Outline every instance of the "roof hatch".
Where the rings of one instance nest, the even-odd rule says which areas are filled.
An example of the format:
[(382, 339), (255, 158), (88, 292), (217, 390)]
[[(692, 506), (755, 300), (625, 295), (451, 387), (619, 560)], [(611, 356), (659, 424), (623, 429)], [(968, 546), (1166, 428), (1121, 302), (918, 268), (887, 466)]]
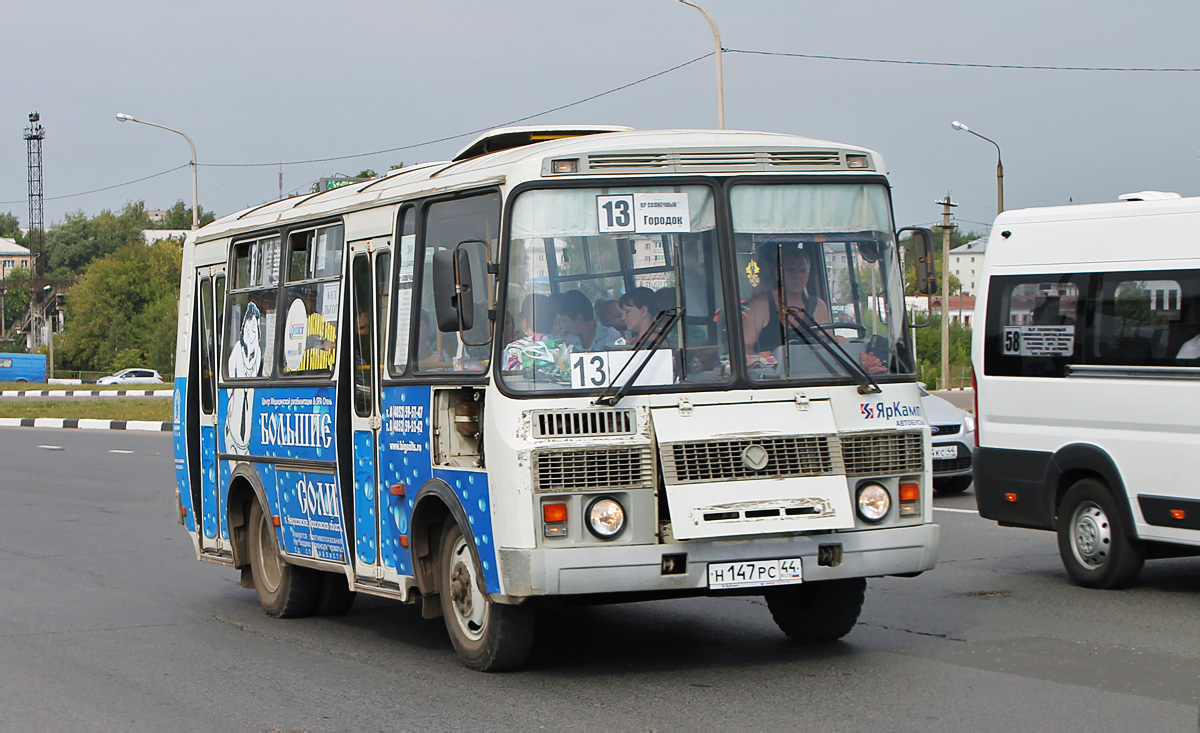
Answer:
[(453, 161), (458, 162), (495, 152), (540, 142), (603, 133), (633, 131), (632, 127), (597, 125), (564, 125), (562, 126), (524, 126), (499, 128), (486, 132), (454, 156)]

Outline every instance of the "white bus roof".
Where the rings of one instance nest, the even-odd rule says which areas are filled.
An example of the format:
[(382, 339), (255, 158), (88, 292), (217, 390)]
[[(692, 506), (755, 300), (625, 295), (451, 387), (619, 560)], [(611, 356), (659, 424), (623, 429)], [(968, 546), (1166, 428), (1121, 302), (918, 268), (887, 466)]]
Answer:
[(1081, 263), (1124, 263), (1140, 261), (1164, 261), (1195, 257), (1200, 254), (1193, 243), (1200, 232), (1200, 197), (1182, 197), (1154, 192), (1142, 192), (1138, 194), (1127, 194), (1119, 201), (1102, 203), (1034, 208), (1005, 211), (997, 217), (992, 227), (987, 249), (986, 262), (989, 268), (1057, 265), (1068, 268)]
[[(378, 179), (268, 203), (226, 216), (201, 229), (194, 238), (198, 243), (290, 222), (313, 219), (464, 187), (474, 182), (481, 185), (529, 180), (585, 179), (602, 176), (757, 173), (768, 174), (816, 172), (849, 174), (882, 173), (886, 170), (880, 154), (862, 147), (778, 133), (718, 130), (671, 130), (643, 131), (595, 126), (576, 125), (539, 128), (506, 128), (486, 134), (459, 153), (462, 157), (485, 140), (500, 133), (544, 131), (548, 137), (558, 137), (553, 133), (571, 131), (574, 135), (466, 157), (460, 160), (425, 163), (398, 169)], [(550, 159), (578, 158), (580, 170), (575, 174), (549, 174)], [(857, 156), (852, 169), (846, 155)]]

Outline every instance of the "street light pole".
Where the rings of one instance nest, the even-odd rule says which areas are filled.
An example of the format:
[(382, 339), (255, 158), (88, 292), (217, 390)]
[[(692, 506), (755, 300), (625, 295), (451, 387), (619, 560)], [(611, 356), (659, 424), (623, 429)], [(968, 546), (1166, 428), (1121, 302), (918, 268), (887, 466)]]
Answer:
[(695, 3), (688, 0), (677, 0), (681, 3), (694, 8), (700, 12), (709, 24), (714, 37), (715, 48), (717, 87), (718, 129), (725, 129), (723, 105), (723, 74), (722, 55), (723, 51), (718, 28), (714, 21), (704, 9)]
[(128, 114), (118, 113), (115, 118), (121, 122), (134, 122), (158, 128), (181, 135), (188, 142), (191, 152), (192, 198), (192, 230), (198, 229), (198, 202), (197, 179), (197, 159), (195, 146), (191, 138), (185, 133), (179, 130), (162, 125), (137, 119)]
[(967, 132), (992, 144), (997, 149), (997, 214), (1002, 213), (1004, 209), (1003, 182), (1003, 168), (1000, 147), (995, 141), (972, 130), (966, 125), (956, 120), (951, 123), (953, 129)]

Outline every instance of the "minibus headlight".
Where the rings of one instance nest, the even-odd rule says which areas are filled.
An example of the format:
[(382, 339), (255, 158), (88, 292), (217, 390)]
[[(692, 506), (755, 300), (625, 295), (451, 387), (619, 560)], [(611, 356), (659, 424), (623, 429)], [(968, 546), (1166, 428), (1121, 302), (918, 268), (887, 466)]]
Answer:
[(891, 499), (889, 494), (885, 487), (877, 483), (867, 483), (859, 488), (857, 494), (857, 507), (859, 516), (865, 521), (873, 523), (878, 522), (887, 516), (890, 509)]
[(592, 534), (601, 539), (612, 539), (620, 535), (625, 525), (626, 520), (624, 507), (616, 500), (610, 497), (601, 497), (591, 503), (587, 511), (587, 525)]

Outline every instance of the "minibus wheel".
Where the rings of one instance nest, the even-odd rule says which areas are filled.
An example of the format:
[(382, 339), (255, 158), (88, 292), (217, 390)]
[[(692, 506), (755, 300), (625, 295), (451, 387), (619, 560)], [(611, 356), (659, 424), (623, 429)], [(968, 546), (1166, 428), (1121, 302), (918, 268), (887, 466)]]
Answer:
[(1078, 481), (1068, 490), (1058, 511), (1057, 533), (1060, 556), (1067, 573), (1075, 583), (1087, 587), (1106, 589), (1119, 588), (1131, 584), (1139, 574), (1145, 559), (1144, 545), (1128, 538), (1120, 513), (1107, 486), (1097, 479), (1088, 478)]
[(840, 639), (853, 629), (861, 611), (865, 595), (866, 583), (865, 578), (849, 578), (825, 581), (807, 582), (768, 589), (764, 596), (775, 623), (789, 637), (795, 641), (807, 644), (831, 643)]
[(512, 605), (493, 602), (486, 593), (482, 573), (469, 543), (456, 522), (449, 520), (443, 530), (439, 568), (440, 598), (445, 623), (456, 651), (466, 666), (481, 671), (499, 671), (520, 665), (527, 657), (532, 644), (535, 620), (534, 609), (525, 605)]
[(249, 518), (249, 545), (251, 570), (257, 595), (263, 608), (269, 615), (281, 618), (306, 616), (312, 613), (320, 584), (317, 571), (288, 564), (284, 559), (277, 545), (274, 528), (256, 500), (251, 507)]

